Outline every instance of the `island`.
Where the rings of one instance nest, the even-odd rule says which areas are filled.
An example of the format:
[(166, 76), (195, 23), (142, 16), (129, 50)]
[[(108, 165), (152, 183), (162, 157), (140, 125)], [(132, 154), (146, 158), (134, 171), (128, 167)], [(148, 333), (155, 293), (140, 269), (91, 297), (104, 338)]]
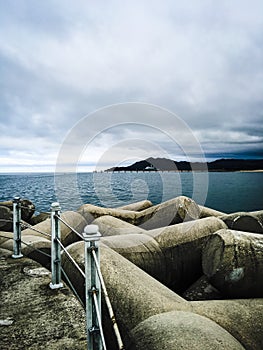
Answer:
[(220, 171), (224, 172), (229, 171), (263, 171), (263, 159), (219, 159), (214, 161), (208, 162), (199, 162), (177, 161), (165, 158), (153, 158), (151, 157), (144, 160), (138, 161), (128, 166), (118, 166), (109, 168), (104, 171), (107, 172), (126, 172), (163, 171), (214, 171), (218, 172)]

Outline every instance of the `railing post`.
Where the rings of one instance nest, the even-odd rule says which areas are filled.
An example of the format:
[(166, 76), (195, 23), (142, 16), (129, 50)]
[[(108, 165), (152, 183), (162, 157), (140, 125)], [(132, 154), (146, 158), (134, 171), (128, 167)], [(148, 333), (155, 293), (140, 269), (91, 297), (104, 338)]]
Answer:
[(14, 254), (11, 256), (14, 258), (19, 258), (23, 257), (23, 254), (21, 252), (21, 208), (20, 197), (14, 197), (13, 202), (13, 232), (14, 236), (13, 243), (13, 248)]
[(99, 242), (101, 235), (98, 230), (98, 225), (87, 225), (84, 229), (83, 237), (85, 242), (85, 274), (86, 278), (85, 285), (86, 307), (87, 338), (87, 346), (88, 350), (102, 350), (102, 345), (101, 336), (99, 330), (98, 321), (95, 306), (93, 302), (93, 294), (95, 293), (97, 297), (99, 309), (99, 316), (101, 320), (101, 289), (100, 282), (93, 257), (92, 256), (92, 251), (95, 251), (98, 263), (99, 261)]
[(50, 285), (49, 285), (51, 289), (55, 289), (63, 287), (63, 283), (61, 281), (61, 249), (60, 245), (57, 240), (58, 238), (60, 241), (60, 223), (58, 217), (60, 213), (60, 208), (61, 210), (59, 203), (55, 202), (56, 203), (52, 203), (51, 208), (51, 267), (52, 277)]

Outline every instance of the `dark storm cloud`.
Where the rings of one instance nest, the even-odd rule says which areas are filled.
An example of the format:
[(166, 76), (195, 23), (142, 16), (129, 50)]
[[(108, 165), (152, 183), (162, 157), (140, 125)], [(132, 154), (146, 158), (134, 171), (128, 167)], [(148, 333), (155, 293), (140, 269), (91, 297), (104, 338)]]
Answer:
[[(49, 0), (41, 3), (30, 0), (21, 0), (14, 2), (1, 1), (0, 18), (2, 33), (0, 40), (0, 128), (4, 150), (0, 155), (0, 164), (27, 164), (38, 163), (40, 158), (48, 149), (49, 155), (42, 160), (49, 164), (55, 161), (58, 150), (67, 132), (83, 117), (106, 105), (136, 101), (158, 105), (170, 110), (185, 121), (199, 140), (208, 157), (232, 156), (257, 157), (262, 154), (263, 86), (263, 5), (261, 1), (211, 1), (165, 2), (129, 1), (124, 3), (119, 1), (91, 1)], [(118, 128), (110, 128), (96, 139), (91, 164), (96, 162), (97, 149), (105, 148), (119, 138), (142, 138), (156, 141), (175, 157), (177, 152), (173, 146), (162, 134), (151, 131), (143, 132), (141, 127), (124, 124)], [(102, 121), (94, 113), (89, 131), (98, 130)], [(132, 121), (134, 117), (128, 114), (123, 116), (123, 124)], [(152, 120), (163, 117), (152, 113)], [(112, 118), (106, 113), (104, 118)]]

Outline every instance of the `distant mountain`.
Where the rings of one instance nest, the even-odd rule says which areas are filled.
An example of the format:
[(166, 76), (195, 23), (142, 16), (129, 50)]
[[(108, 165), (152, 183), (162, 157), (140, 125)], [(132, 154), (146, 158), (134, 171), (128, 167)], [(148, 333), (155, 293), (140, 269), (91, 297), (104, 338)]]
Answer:
[(176, 161), (164, 158), (148, 158), (148, 159), (136, 162), (134, 164), (124, 167), (113, 167), (104, 171), (108, 172), (131, 171), (189, 171), (193, 170), (200, 171), (230, 171), (253, 170), (263, 170), (263, 159), (256, 160), (252, 159), (247, 160), (241, 159), (220, 159), (210, 162), (205, 163), (201, 162), (192, 162), (192, 163), (185, 161)]

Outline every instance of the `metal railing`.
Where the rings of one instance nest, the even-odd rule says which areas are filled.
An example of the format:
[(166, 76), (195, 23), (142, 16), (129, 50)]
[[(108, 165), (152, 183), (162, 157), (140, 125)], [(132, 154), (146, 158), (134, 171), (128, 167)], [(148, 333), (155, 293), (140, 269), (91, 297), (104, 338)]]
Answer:
[[(85, 260), (85, 286), (86, 308), (86, 315), (87, 329), (88, 341), (91, 345), (91, 349), (106, 349), (105, 340), (102, 327), (101, 314), (101, 285), (97, 271), (100, 270), (99, 265), (97, 270), (93, 257), (92, 252), (94, 252), (96, 257), (97, 261), (99, 261), (99, 246), (100, 234), (98, 230), (98, 226), (94, 225), (87, 225), (84, 230), (83, 236), (85, 244), (84, 248)], [(100, 334), (100, 337), (97, 336)]]
[(21, 224), (20, 226), (21, 220), (21, 210), (20, 197), (15, 197), (13, 201), (13, 230), (14, 234), (13, 247), (14, 252), (12, 256), (14, 258), (20, 258), (24, 255), (21, 252)]
[[(107, 290), (100, 268), (100, 258), (99, 243), (101, 235), (97, 225), (88, 225), (84, 228), (84, 232), (80, 234), (73, 228), (60, 216), (61, 210), (59, 203), (53, 203), (51, 206), (51, 234), (39, 230), (28, 224), (21, 221), (21, 205), (19, 197), (15, 197), (13, 201), (13, 229), (14, 233), (13, 238), (13, 258), (19, 258), (23, 257), (21, 250), (21, 242), (30, 248), (30, 245), (23, 241), (21, 237), (21, 226), (24, 226), (39, 233), (51, 238), (51, 255), (34, 248), (51, 259), (51, 281), (49, 285), (51, 289), (57, 289), (63, 287), (61, 276), (62, 272), (68, 283), (82, 305), (83, 303), (75, 289), (72, 282), (61, 265), (61, 254), (62, 250), (85, 280), (85, 294), (86, 316), (87, 342), (87, 350), (107, 350), (102, 324), (101, 307), (101, 292), (103, 292), (110, 319), (111, 319), (119, 350), (124, 350), (124, 346), (122, 340)], [(84, 242), (85, 273), (70, 254), (61, 241), (61, 232), (60, 221), (78, 235)]]
[(58, 218), (61, 209), (59, 203), (56, 202), (51, 205), (51, 212), (52, 210), (51, 217), (51, 270), (52, 274), (50, 286), (51, 289), (55, 289), (63, 287), (63, 283), (61, 281), (61, 247), (59, 243), (60, 239), (60, 222)]

